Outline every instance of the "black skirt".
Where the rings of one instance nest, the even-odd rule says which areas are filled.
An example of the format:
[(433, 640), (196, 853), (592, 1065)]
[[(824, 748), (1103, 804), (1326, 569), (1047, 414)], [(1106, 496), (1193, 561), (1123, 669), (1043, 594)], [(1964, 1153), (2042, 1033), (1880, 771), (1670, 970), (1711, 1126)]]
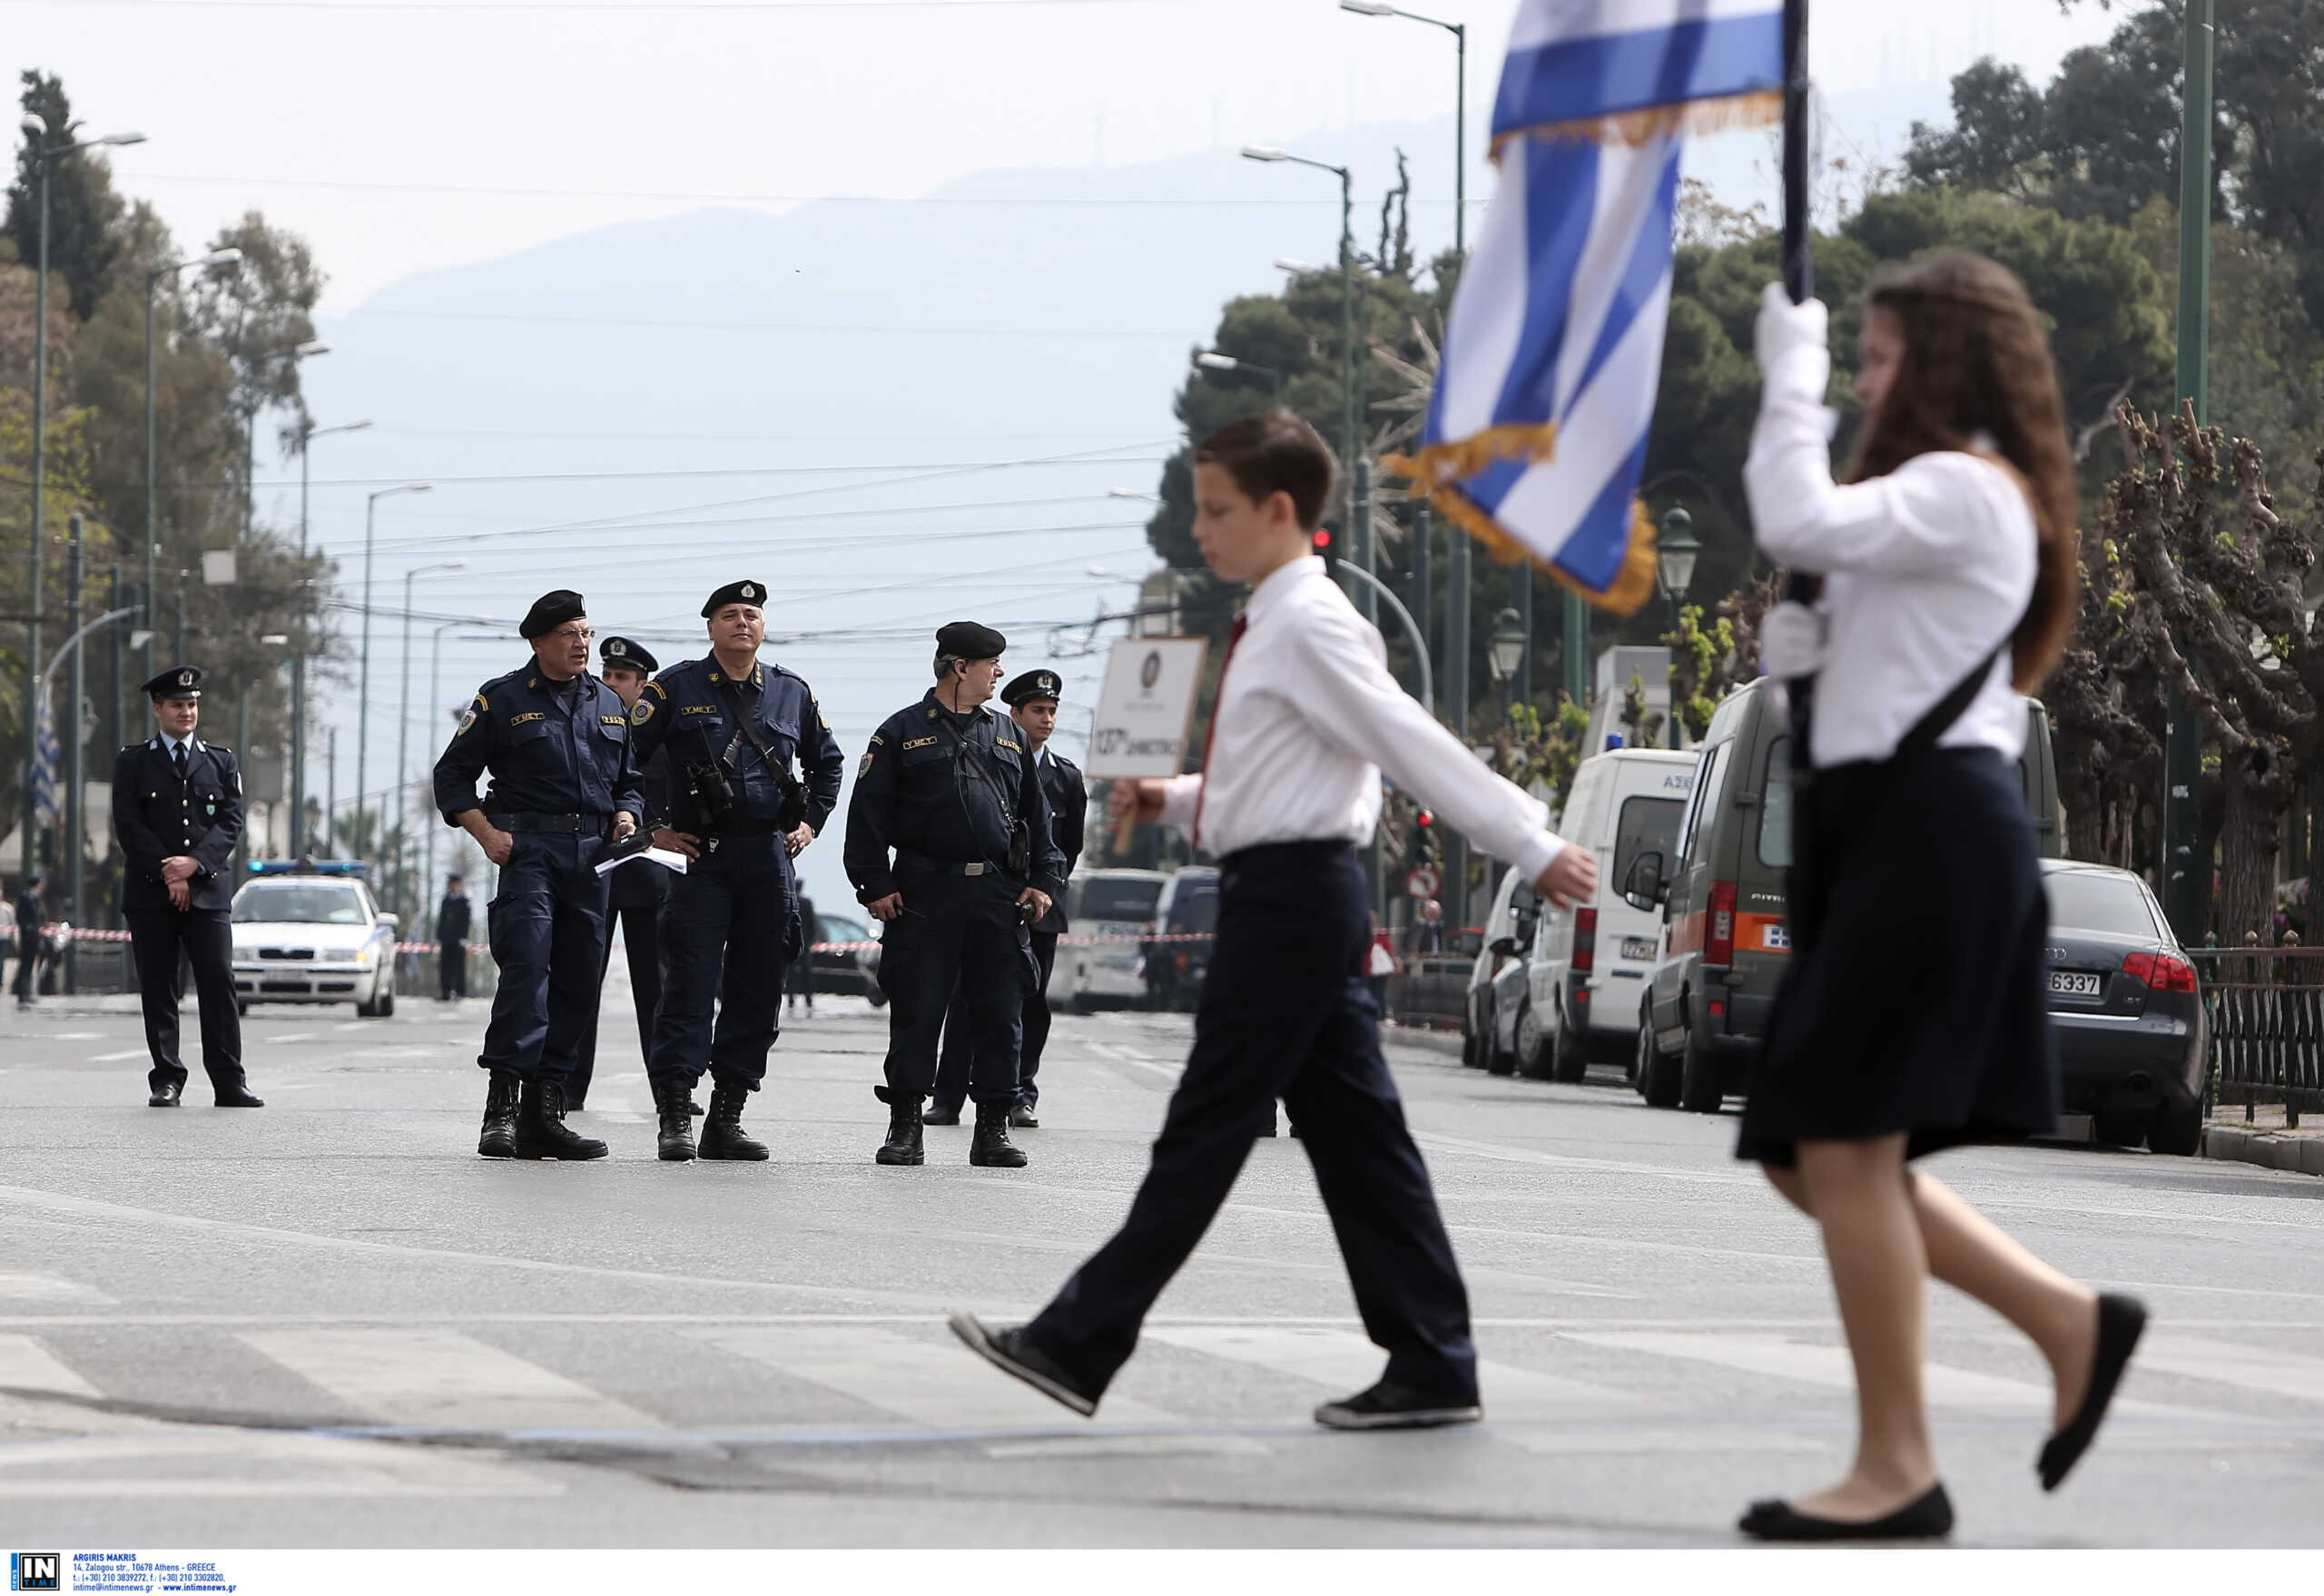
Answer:
[(2059, 1069), (2045, 994), (2048, 916), (2033, 825), (2014, 767), (1992, 749), (1939, 749), (1899, 762), (1850, 765), (1816, 773), (1807, 811), (1813, 905), (1793, 904), (1795, 921), (1806, 932), (1772, 1011), (1767, 1035), (1749, 1071), (1737, 1157), (1786, 1168), (1795, 1164), (1797, 1141), (1906, 1135), (1908, 1158), (1965, 1143), (2019, 1140), (2055, 1129), (2060, 1108)]

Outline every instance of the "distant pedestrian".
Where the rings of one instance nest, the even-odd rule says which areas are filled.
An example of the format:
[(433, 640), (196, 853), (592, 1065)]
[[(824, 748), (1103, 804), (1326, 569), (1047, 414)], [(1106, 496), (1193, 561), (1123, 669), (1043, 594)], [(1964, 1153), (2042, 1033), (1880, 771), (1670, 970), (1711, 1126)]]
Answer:
[(38, 966), (45, 944), (44, 923), (45, 913), (42, 891), (44, 877), (36, 871), (26, 875), (15, 907), (18, 962), (13, 987), (19, 1010), (33, 1008), (36, 1000)]
[(1444, 945), (1444, 929), (1442, 903), (1433, 898), (1423, 904), (1422, 917), (1414, 929), (1414, 953), (1423, 955), (1442, 954)]
[(1749, 1077), (1738, 1150), (1819, 1227), (1856, 1376), (1859, 1433), (1853, 1467), (1839, 1486), (1807, 1497), (1757, 1502), (1739, 1527), (1770, 1542), (1931, 1539), (1949, 1533), (1954, 1514), (1934, 1459), (1923, 1389), (1925, 1284), (1931, 1274), (1991, 1306), (2036, 1342), (2055, 1379), (2055, 1431), (2036, 1461), (2043, 1488), (2054, 1490), (2093, 1441), (2146, 1319), (2134, 1298), (2098, 1295), (2038, 1260), (1909, 1160), (1955, 1144), (2022, 1138), (2053, 1129), (2060, 1108), (2059, 1065), (2046, 1003), (2047, 911), (2034, 830), (2015, 768), (2027, 730), (2024, 699), (2055, 666), (2076, 613), (2077, 541), (2074, 473), (2052, 358), (2037, 315), (2015, 277), (1983, 257), (1951, 252), (1876, 274), (1867, 292), (1856, 392), (1866, 418), (1850, 485), (1833, 483), (1826, 432), (1827, 310), (1768, 288), (1757, 332), (1765, 389), (1745, 481), (1762, 553), (1793, 571), (1822, 576), (1817, 601), (1778, 606), (1763, 632), (1768, 674), (1792, 684), (1796, 731), (1789, 968)]
[(439, 1001), (448, 1002), (467, 997), (467, 942), (472, 929), (472, 908), (460, 875), (453, 872), (448, 879), (445, 895), (439, 903), (435, 930), (439, 953)]
[(1027, 1325), (997, 1330), (963, 1313), (952, 1329), (986, 1359), (1076, 1411), (1089, 1415), (1137, 1343), (1145, 1315), (1213, 1221), (1281, 1097), (1299, 1127), (1369, 1336), (1389, 1355), (1383, 1377), (1367, 1390), (1316, 1409), (1316, 1422), (1338, 1429), (1414, 1428), (1482, 1417), (1466, 1296), (1429, 1179), (1380, 1049), (1378, 1008), (1364, 980), (1369, 883), (1356, 849), (1374, 836), (1383, 802), (1382, 769), (1499, 857), (1512, 861), (1549, 900), (1570, 906), (1595, 891), (1594, 858), (1548, 833), (1546, 806), (1486, 769), (1388, 674), (1384, 645), (1309, 550), (1335, 473), (1331, 450), (1306, 423), (1281, 410), (1236, 421), (1194, 454), (1195, 540), (1219, 577), (1254, 586), (1231, 635), (1201, 773), (1113, 785), (1109, 809), (1179, 825), (1221, 861), (1216, 948), (1196, 1011), (1193, 1044), (1125, 1225)]

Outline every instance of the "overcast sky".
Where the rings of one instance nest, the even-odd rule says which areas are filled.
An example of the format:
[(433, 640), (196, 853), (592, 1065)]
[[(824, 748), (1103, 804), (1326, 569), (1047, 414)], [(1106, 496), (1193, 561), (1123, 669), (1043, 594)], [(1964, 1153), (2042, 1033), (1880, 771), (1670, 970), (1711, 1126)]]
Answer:
[[(134, 127), (152, 141), (116, 157), (122, 186), (153, 201), (189, 242), (253, 206), (311, 239), (332, 278), (325, 310), (348, 310), (370, 291), (415, 270), (490, 258), (607, 222), (686, 211), (710, 200), (779, 210), (803, 199), (843, 194), (916, 195), (951, 177), (998, 167), (1132, 163), (1349, 125), (1443, 114), (1452, 94), (1451, 38), (1413, 23), (1343, 15), (1334, 0), (0, 0), (0, 61), (59, 73), (93, 132)], [(1818, 82), (1836, 91), (1938, 81), (1988, 51), (2045, 76), (2066, 48), (2103, 38), (2120, 19), (2091, 5), (2061, 19), (2052, 0), (1825, 0), (1814, 15)], [(1419, 8), (1471, 27), (1470, 103), (1479, 121), (1493, 88), (1514, 0), (1439, 0)]]

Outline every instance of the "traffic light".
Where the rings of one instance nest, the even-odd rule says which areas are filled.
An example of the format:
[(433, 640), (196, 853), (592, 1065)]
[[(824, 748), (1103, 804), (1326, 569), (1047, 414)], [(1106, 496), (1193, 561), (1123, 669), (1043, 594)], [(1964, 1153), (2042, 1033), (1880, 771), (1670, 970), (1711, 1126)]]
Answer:
[(1415, 818), (1415, 851), (1418, 863), (1433, 869), (1440, 867), (1441, 845), (1435, 828), (1433, 812), (1424, 808), (1419, 811)]
[(1327, 571), (1334, 574), (1338, 557), (1334, 533), (1327, 527), (1319, 527), (1311, 535), (1315, 552), (1324, 560)]

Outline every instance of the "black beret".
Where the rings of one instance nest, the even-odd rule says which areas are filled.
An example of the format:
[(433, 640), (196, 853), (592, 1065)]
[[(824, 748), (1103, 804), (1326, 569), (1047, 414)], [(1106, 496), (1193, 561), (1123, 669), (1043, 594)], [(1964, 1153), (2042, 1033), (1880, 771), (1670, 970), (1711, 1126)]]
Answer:
[(1057, 674), (1045, 668), (1025, 672), (1011, 679), (1001, 689), (1000, 695), (1003, 702), (1013, 708), (1030, 701), (1040, 700), (1059, 701), (1061, 697), (1061, 682)]
[(583, 596), (577, 591), (560, 589), (543, 594), (534, 604), (520, 626), (520, 636), (529, 640), (547, 635), (569, 621), (586, 617), (586, 605)]
[(200, 685), (204, 674), (199, 666), (181, 665), (162, 671), (143, 684), (141, 690), (157, 701), (172, 698), (199, 699), (202, 695)]
[(659, 669), (658, 662), (653, 655), (640, 644), (618, 635), (608, 635), (600, 642), (599, 652), (602, 665), (608, 667), (618, 666), (649, 675)]
[(737, 604), (763, 607), (767, 598), (765, 585), (745, 579), (728, 584), (714, 591), (705, 602), (701, 611), (702, 617), (708, 618), (726, 606)]
[(935, 635), (939, 655), (953, 655), (965, 659), (998, 658), (1004, 651), (1007, 644), (1003, 635), (981, 624), (969, 621), (957, 621), (942, 626)]

